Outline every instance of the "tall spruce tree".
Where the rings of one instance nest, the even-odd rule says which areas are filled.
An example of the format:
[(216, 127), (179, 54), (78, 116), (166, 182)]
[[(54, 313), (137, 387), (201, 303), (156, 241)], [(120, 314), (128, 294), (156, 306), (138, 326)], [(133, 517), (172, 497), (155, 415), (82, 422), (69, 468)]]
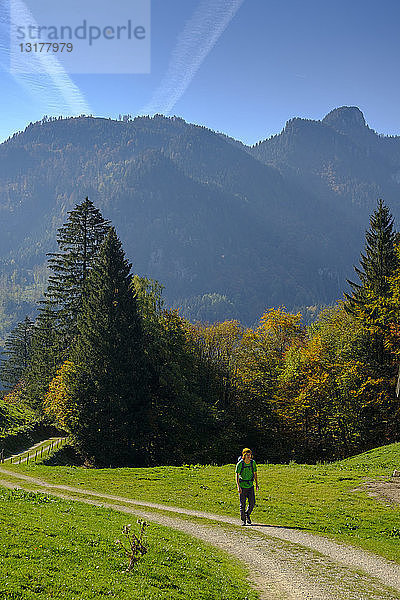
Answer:
[(5, 343), (5, 351), (3, 354), (7, 357), (1, 361), (0, 377), (3, 383), (12, 389), (23, 377), (27, 370), (30, 360), (32, 336), (33, 332), (33, 323), (27, 315), (24, 321), (18, 324), (16, 328), (11, 331)]
[(49, 254), (49, 267), (52, 271), (38, 317), (35, 323), (30, 364), (27, 372), (25, 393), (26, 399), (34, 407), (39, 408), (49, 384), (57, 369), (68, 356), (71, 345), (77, 334), (77, 319), (82, 306), (82, 300), (86, 281), (95, 257), (110, 227), (109, 221), (105, 220), (93, 203), (87, 198), (70, 212), (68, 220), (58, 231), (57, 241), (61, 252)]
[(370, 228), (366, 232), (366, 238), (365, 253), (361, 253), (360, 264), (362, 269), (354, 267), (359, 278), (360, 284), (347, 280), (352, 288), (352, 295), (345, 294), (347, 301), (346, 307), (348, 312), (354, 312), (368, 301), (367, 293), (371, 292), (379, 296), (388, 295), (390, 286), (389, 279), (393, 274), (397, 266), (397, 256), (395, 247), (396, 239), (396, 234), (394, 230), (394, 220), (388, 208), (380, 198), (377, 207), (370, 218)]
[(146, 416), (146, 405), (144, 389), (144, 359), (141, 326), (135, 296), (132, 285), (131, 266), (127, 261), (115, 230), (111, 227), (88, 276), (82, 311), (78, 317), (76, 345), (71, 357), (78, 370), (74, 381), (70, 386), (71, 395), (74, 399), (75, 416), (70, 428), (77, 446), (86, 457), (100, 465), (135, 464), (142, 451)]
[(345, 305), (346, 311), (360, 319), (365, 327), (371, 334), (371, 346), (372, 354), (379, 365), (383, 366), (387, 358), (383, 342), (385, 328), (389, 322), (387, 316), (389, 300), (391, 293), (390, 279), (393, 275), (398, 265), (396, 246), (397, 235), (394, 229), (394, 220), (388, 208), (380, 198), (377, 207), (370, 219), (370, 227), (366, 234), (365, 252), (361, 254), (360, 262), (361, 268), (354, 267), (360, 281), (360, 284), (347, 280), (353, 290), (351, 295), (345, 294), (347, 301)]
[(68, 220), (58, 231), (57, 241), (60, 249), (59, 253), (49, 253), (49, 267), (52, 272), (50, 276), (44, 302), (47, 308), (51, 310), (57, 323), (57, 327), (62, 339), (61, 348), (67, 349), (76, 334), (77, 318), (81, 308), (84, 286), (93, 261), (110, 227), (110, 222), (104, 219), (101, 213), (86, 196), (86, 200), (70, 211)]

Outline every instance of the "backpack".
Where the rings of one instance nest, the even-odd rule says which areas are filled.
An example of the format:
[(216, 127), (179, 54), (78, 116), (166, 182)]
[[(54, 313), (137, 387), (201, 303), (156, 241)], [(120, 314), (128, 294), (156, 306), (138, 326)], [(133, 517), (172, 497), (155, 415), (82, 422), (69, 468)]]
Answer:
[[(243, 470), (245, 462), (244, 461), (242, 457), (238, 457), (238, 461), (241, 465), (239, 472), (238, 470), (239, 478), (241, 478), (241, 474)], [(250, 464), (252, 471), (252, 476), (251, 481), (254, 481), (254, 468), (253, 464), (254, 460), (252, 459), (251, 458)]]

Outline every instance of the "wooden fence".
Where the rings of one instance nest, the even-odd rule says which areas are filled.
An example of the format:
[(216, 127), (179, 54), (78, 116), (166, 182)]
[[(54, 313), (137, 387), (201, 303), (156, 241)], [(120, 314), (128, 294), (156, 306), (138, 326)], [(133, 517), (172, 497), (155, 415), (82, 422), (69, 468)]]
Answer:
[(59, 438), (56, 440), (52, 440), (50, 444), (42, 446), (38, 448), (23, 452), (20, 454), (6, 458), (4, 456), (4, 449), (0, 449), (0, 463), (2, 464), (6, 461), (10, 460), (11, 464), (21, 464), (21, 462), (25, 462), (29, 463), (29, 461), (37, 462), (37, 460), (50, 455), (54, 450), (58, 449), (64, 445), (67, 439), (68, 438)]

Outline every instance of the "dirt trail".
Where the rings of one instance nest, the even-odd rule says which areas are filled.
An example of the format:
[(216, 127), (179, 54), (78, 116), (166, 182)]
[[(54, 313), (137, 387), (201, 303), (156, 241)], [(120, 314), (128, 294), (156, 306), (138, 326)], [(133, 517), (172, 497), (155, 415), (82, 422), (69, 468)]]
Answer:
[[(9, 488), (17, 487), (29, 490), (41, 491), (62, 498), (109, 508), (177, 529), (203, 540), (237, 557), (249, 567), (250, 577), (263, 600), (389, 600), (400, 599), (400, 565), (353, 547), (335, 542), (320, 536), (293, 529), (253, 524), (245, 528), (237, 526), (239, 520), (210, 513), (168, 506), (155, 503), (134, 500), (127, 498), (64, 485), (57, 485), (0, 467), (0, 485)], [(206, 519), (209, 523), (190, 522), (190, 516)]]

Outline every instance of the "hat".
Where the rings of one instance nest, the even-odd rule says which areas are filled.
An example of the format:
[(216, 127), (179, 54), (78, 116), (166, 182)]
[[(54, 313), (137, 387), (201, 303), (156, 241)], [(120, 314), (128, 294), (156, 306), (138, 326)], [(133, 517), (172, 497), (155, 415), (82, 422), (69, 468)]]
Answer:
[(252, 454), (252, 453), (251, 449), (247, 448), (244, 448), (242, 451), (242, 456), (245, 456), (243, 455), (249, 452)]

